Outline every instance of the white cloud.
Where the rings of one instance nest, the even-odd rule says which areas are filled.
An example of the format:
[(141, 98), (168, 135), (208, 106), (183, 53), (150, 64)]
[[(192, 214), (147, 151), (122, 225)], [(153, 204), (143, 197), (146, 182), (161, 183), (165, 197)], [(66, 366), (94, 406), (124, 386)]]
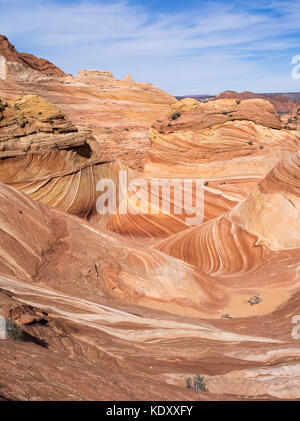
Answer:
[[(297, 90), (288, 70), (284, 64), (283, 51), (295, 49), (291, 55), (295, 55), (299, 36), (300, 1), (293, 2), (292, 10), (283, 2), (252, 3), (246, 7), (217, 3), (202, 2), (198, 10), (182, 13), (154, 14), (139, 6), (123, 1), (116, 0), (111, 2), (88, 0), (67, 3), (51, 0), (0, 0), (0, 33), (5, 33), (18, 49), (30, 52), (49, 59), (67, 72), (75, 73), (82, 68), (105, 69), (113, 71), (117, 77), (122, 78), (128, 71), (137, 80), (154, 82), (160, 87), (174, 94), (193, 93), (214, 93), (226, 89), (244, 89), (263, 90), (263, 84), (275, 90)], [(270, 76), (274, 74), (274, 66), (278, 66), (276, 77)], [(280, 63), (276, 63), (276, 53), (280, 58)]]

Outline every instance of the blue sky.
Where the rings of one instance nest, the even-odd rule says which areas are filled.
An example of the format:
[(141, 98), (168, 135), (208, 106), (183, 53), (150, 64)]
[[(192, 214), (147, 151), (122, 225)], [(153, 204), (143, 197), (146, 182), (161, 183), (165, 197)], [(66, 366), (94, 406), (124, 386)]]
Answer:
[(29, 52), (52, 61), (67, 73), (75, 74), (82, 69), (110, 70), (120, 80), (129, 72), (135, 80), (154, 83), (159, 87), (175, 95), (194, 94), (215, 94), (227, 89), (240, 91), (247, 90), (258, 92), (279, 92), (300, 91), (300, 80), (291, 78), (292, 57), (300, 53), (300, 1), (229, 1), (173, 0), (111, 0), (0, 0), (0, 33), (5, 34), (18, 50)]

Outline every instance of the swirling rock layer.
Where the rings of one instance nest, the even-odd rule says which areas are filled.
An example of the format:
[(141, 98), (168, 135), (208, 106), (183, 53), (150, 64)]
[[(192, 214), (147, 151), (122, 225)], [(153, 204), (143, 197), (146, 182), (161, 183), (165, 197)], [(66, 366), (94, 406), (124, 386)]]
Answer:
[[(299, 399), (299, 347), (297, 317), (300, 302), (299, 277), (300, 240), (299, 211), (299, 136), (296, 121), (280, 120), (273, 106), (262, 99), (228, 99), (200, 103), (190, 98), (179, 102), (151, 85), (135, 83), (130, 76), (119, 82), (107, 71), (83, 71), (74, 77), (49, 75), (14, 58), (17, 53), (10, 49), (10, 56), (0, 56), (0, 92), (6, 93), (0, 104), (0, 182), (0, 215), (0, 315), (17, 323), (24, 341), (18, 342), (9, 337), (0, 341), (0, 400), (132, 400)], [(190, 179), (181, 192), (190, 198), (189, 209), (175, 213), (182, 198), (177, 190), (172, 190), (162, 212), (163, 190), (152, 191), (152, 184), (175, 179), (180, 183)], [(198, 178), (204, 181), (204, 219), (191, 228), (186, 219), (198, 199), (193, 187)], [(116, 190), (115, 212), (101, 214), (100, 209), (107, 180)], [(186, 379), (196, 374), (204, 376), (208, 392), (196, 392), (186, 388)], [(159, 119), (150, 128), (150, 142), (146, 135), (150, 120)], [(136, 172), (148, 157), (143, 173)], [(59, 109), (44, 98), (61, 105)], [(126, 182), (119, 176), (126, 173)]]
[(98, 179), (99, 165), (103, 164), (103, 159), (98, 156), (98, 146), (94, 138), (88, 133), (82, 133), (72, 124), (56, 106), (36, 96), (30, 95), (12, 101), (1, 100), (0, 123), (0, 181), (13, 186), (24, 192), (34, 199), (51, 205), (68, 212), (85, 218), (95, 211), (95, 186)]
[[(125, 399), (226, 399), (262, 399), (294, 399), (299, 397), (297, 361), (298, 349), (291, 337), (289, 319), (299, 304), (299, 294), (271, 316), (263, 315), (254, 317), (256, 310), (244, 303), (249, 316), (230, 320), (213, 320), (216, 313), (223, 314), (229, 296), (237, 296), (235, 290), (217, 286), (217, 280), (202, 274), (193, 267), (152, 249), (133, 245), (107, 232), (97, 230), (81, 219), (33, 201), (13, 188), (0, 184), (0, 225), (1, 229), (0, 302), (1, 314), (17, 322), (22, 328), (25, 342), (16, 342), (9, 338), (0, 341), (1, 393), (2, 399), (37, 400)], [(192, 392), (185, 387), (185, 379), (197, 372), (204, 374), (208, 392)], [(282, 364), (289, 370), (282, 384)], [(268, 375), (262, 378), (261, 374), (265, 371), (268, 364)], [(280, 323), (274, 325), (274, 316)], [(224, 393), (228, 386), (230, 394)]]
[[(159, 243), (156, 248), (166, 253), (195, 265), (207, 273), (220, 276), (233, 276), (238, 279), (231, 278), (231, 282), (241, 282), (258, 286), (270, 283), (284, 284), (289, 282), (292, 286), (298, 279), (297, 261), (300, 257), (300, 214), (300, 185), (299, 181), (300, 169), (300, 152), (297, 152), (278, 164), (257, 187), (255, 187), (247, 198), (224, 215), (204, 224), (175, 235)], [(281, 268), (279, 273), (275, 268)]]
[(161, 122), (156, 122), (150, 129), (151, 146), (144, 170), (145, 176), (173, 178), (175, 173), (177, 178), (199, 178), (205, 182), (204, 211), (206, 220), (210, 219), (222, 214), (245, 198), (257, 183), (279, 162), (293, 152), (299, 150), (299, 139), (294, 132), (284, 129), (280, 129), (281, 124), (273, 106), (264, 100), (258, 99), (241, 101), (231, 100), (219, 100), (206, 103), (200, 103), (192, 99), (184, 99), (175, 105)]

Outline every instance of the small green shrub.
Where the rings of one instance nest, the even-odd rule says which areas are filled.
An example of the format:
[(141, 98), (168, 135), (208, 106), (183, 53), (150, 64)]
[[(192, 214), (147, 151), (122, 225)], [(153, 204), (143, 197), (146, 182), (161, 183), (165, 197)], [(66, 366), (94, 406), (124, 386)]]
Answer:
[(195, 390), (207, 392), (209, 390), (206, 387), (205, 381), (204, 377), (197, 374), (197, 375), (194, 376), (194, 388)]
[(23, 339), (23, 333), (22, 328), (13, 321), (8, 319), (7, 321), (6, 319), (6, 332), (8, 336), (12, 339), (16, 341), (22, 341)]
[(177, 113), (173, 113), (171, 117), (173, 121), (174, 120), (175, 120), (181, 116), (181, 113), (179, 112), (175, 112)]
[(193, 389), (192, 379), (190, 378), (186, 378), (186, 385), (188, 389)]
[(186, 380), (186, 384), (187, 388), (192, 390), (199, 391), (208, 392), (208, 390), (206, 387), (206, 385), (204, 377), (198, 374), (194, 376), (193, 383), (191, 378), (187, 378)]

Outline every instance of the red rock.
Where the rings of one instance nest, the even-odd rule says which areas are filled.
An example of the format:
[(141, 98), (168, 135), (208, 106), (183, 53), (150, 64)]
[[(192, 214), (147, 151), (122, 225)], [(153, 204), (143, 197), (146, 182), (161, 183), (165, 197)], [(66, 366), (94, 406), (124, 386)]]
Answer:
[[(252, 400), (299, 399), (299, 346), (292, 334), (297, 326), (293, 321), (300, 304), (299, 275), (299, 208), (299, 139), (297, 116), (293, 114), (293, 121), (280, 120), (273, 106), (263, 99), (227, 99), (199, 103), (192, 99), (178, 101), (151, 85), (134, 82), (130, 77), (118, 82), (109, 71), (82, 71), (76, 76), (52, 76), (15, 61), (0, 58), (0, 92), (5, 94), (0, 103), (0, 182), (0, 213), (0, 315), (14, 321), (23, 333), (23, 341), (15, 341), (10, 337), (0, 340), (0, 400)], [(172, 210), (149, 215), (149, 197), (141, 194), (157, 178), (174, 179), (204, 179), (204, 221), (193, 228), (186, 223), (184, 213), (178, 215)], [(96, 209), (96, 182), (106, 178), (114, 179), (118, 191), (120, 169), (128, 172), (129, 181), (139, 177), (143, 182), (139, 201), (134, 201), (129, 190), (116, 202), (117, 214), (100, 215)], [(197, 374), (204, 376), (207, 393), (186, 389), (186, 379)], [(174, 193), (169, 200), (172, 206), (178, 203), (180, 196)], [(131, 204), (132, 212), (122, 213), (123, 204)], [(150, 141), (146, 135), (151, 122), (157, 120), (150, 128)]]
[(175, 98), (151, 84), (125, 80), (116, 80), (109, 71), (87, 70), (80, 71), (76, 76), (60, 74), (60, 70), (46, 72), (47, 65), (38, 61), (39, 66), (26, 55), (28, 63), (24, 61), (24, 57), (19, 55), (7, 40), (3, 40), (0, 49), (0, 96), (14, 100), (18, 96), (33, 93), (57, 105), (72, 122), (80, 129), (89, 128), (100, 146), (105, 160), (112, 160), (117, 159), (136, 169), (141, 170), (145, 161), (150, 143), (148, 137), (148, 132), (151, 122), (166, 112), (171, 104), (176, 102)]
[(47, 60), (40, 58), (38, 58), (33, 55), (28, 53), (18, 52), (15, 48), (8, 40), (6, 36), (0, 34), (0, 56), (4, 57), (7, 61), (20, 63), (20, 64), (33, 70), (36, 70), (43, 73), (47, 75), (60, 76), (65, 76), (64, 72), (56, 66)]
[(234, 91), (225, 91), (217, 95), (216, 99), (237, 99), (241, 100), (259, 98), (264, 99), (270, 102), (275, 108), (279, 112), (289, 113), (294, 111), (297, 105), (297, 101), (293, 101), (283, 94), (279, 95), (280, 94), (259, 94), (247, 91), (239, 93)]

